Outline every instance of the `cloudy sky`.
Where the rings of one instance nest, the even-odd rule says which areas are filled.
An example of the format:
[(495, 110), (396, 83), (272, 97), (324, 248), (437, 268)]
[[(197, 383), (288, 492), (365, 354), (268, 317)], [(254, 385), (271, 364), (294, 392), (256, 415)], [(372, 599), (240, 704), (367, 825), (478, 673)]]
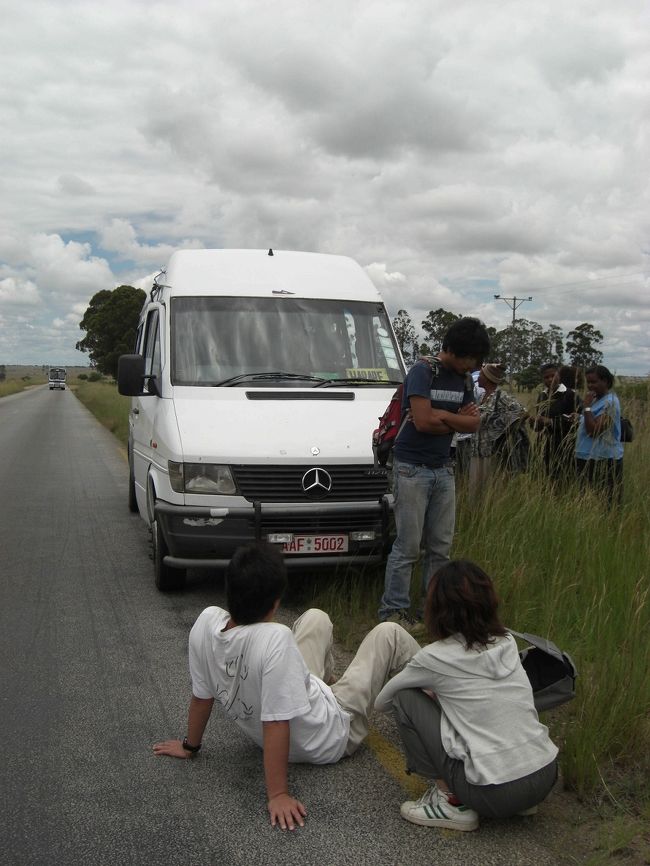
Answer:
[(646, 2), (493, 0), (327, 0), (251, 0), (199, 2), (0, 0), (0, 363), (88, 363), (73, 346), (84, 335), (77, 326), (93, 293), (154, 273), (178, 247), (270, 247), (347, 254), (358, 260), (381, 290), (392, 315), (405, 307), (416, 324), (435, 307), (478, 316), (500, 328), (509, 322), (511, 311), (492, 295), (534, 297), (520, 308), (519, 315), (568, 330), (587, 320), (604, 332), (604, 362), (621, 374), (650, 372), (650, 13)]

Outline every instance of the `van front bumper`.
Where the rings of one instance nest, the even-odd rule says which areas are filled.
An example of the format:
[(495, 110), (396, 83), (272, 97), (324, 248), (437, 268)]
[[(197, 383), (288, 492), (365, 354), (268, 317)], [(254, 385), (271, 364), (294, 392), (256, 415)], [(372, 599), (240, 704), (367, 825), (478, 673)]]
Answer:
[(357, 502), (305, 504), (253, 502), (249, 506), (219, 507), (174, 505), (158, 500), (155, 506), (155, 514), (169, 551), (163, 560), (166, 565), (178, 568), (213, 568), (227, 565), (236, 549), (254, 541), (266, 540), (270, 534), (289, 533), (296, 535), (348, 535), (352, 532), (374, 532), (374, 539), (359, 541), (350, 539), (346, 553), (318, 554), (292, 554), (285, 557), (287, 567), (322, 566), (364, 562), (373, 563), (382, 561), (390, 551), (393, 501), (392, 495), (386, 494), (378, 500)]

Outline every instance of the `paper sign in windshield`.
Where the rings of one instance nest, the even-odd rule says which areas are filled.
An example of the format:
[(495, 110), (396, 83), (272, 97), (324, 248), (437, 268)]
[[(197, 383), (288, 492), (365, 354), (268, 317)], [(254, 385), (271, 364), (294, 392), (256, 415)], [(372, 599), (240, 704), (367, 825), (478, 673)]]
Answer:
[(346, 370), (346, 377), (350, 379), (358, 379), (374, 381), (389, 381), (388, 372), (385, 368), (350, 368)]

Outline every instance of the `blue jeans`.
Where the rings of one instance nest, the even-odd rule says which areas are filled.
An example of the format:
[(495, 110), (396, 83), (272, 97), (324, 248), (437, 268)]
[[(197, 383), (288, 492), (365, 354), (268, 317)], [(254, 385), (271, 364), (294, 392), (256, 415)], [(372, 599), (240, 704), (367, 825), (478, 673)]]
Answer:
[(423, 465), (413, 465), (395, 460), (393, 470), (394, 511), (396, 527), (396, 537), (387, 560), (385, 576), (385, 587), (379, 610), (379, 619), (383, 620), (397, 610), (409, 609), (411, 604), (410, 591), (412, 568), (419, 558), (421, 546), (424, 550), (422, 577), (422, 588), (425, 595), (431, 576), (448, 561), (455, 527), (455, 488), (454, 471), (452, 466), (433, 469)]

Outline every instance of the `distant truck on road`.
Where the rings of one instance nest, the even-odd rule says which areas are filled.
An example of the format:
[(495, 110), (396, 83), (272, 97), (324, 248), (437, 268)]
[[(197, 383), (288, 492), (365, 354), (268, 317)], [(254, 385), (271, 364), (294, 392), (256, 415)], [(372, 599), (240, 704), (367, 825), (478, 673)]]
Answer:
[(56, 389), (65, 390), (67, 373), (65, 368), (61, 367), (53, 367), (49, 369), (48, 379), (49, 389), (51, 390)]

